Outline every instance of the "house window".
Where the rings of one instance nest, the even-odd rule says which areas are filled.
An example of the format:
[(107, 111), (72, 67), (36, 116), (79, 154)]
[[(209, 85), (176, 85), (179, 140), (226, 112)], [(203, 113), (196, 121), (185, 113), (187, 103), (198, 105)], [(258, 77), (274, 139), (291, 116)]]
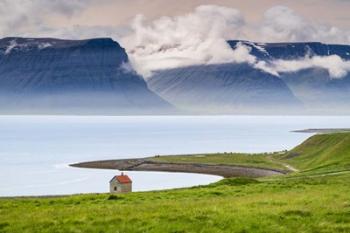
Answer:
[(117, 187), (114, 187), (114, 191), (117, 191)]

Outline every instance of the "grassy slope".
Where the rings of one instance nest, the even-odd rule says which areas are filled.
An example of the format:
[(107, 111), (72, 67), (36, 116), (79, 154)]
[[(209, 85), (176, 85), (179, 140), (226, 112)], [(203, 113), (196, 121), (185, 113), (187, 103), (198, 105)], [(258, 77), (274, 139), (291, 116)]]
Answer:
[(279, 153), (271, 154), (255, 154), (233, 153), (218, 153), (214, 154), (206, 154), (186, 155), (166, 156), (162, 156), (151, 158), (151, 160), (156, 161), (169, 162), (192, 163), (215, 164), (224, 164), (245, 166), (261, 168), (268, 168), (280, 170), (286, 170), (286, 168), (278, 162), (269, 158), (273, 155), (277, 155)]
[(350, 170), (350, 133), (338, 133), (336, 134), (326, 134), (316, 135), (310, 138), (300, 145), (282, 157), (285, 162), (294, 166), (300, 169), (305, 173), (314, 173), (335, 172), (345, 170)]
[(331, 232), (350, 232), (350, 187), (348, 183), (350, 176), (343, 175), (336, 177), (326, 177), (276, 180), (269, 182), (252, 183), (239, 179), (227, 179), (220, 183), (206, 187), (156, 192), (126, 194), (126, 195), (111, 196), (107, 194), (93, 195), (81, 195), (59, 198), (26, 198), (0, 200), (0, 232), (209, 232)]
[[(350, 173), (298, 177), (291, 175), (287, 178), (280, 176), (258, 181), (246, 178), (226, 179), (218, 183), (208, 186), (175, 190), (117, 195), (102, 194), (96, 195), (78, 195), (69, 197), (53, 198), (34, 198), (0, 199), (0, 232), (350, 232)], [(275, 159), (290, 163), (306, 171), (340, 171), (348, 167), (349, 155), (349, 134), (337, 134), (333, 135), (319, 135), (313, 137), (284, 156), (275, 156)]]

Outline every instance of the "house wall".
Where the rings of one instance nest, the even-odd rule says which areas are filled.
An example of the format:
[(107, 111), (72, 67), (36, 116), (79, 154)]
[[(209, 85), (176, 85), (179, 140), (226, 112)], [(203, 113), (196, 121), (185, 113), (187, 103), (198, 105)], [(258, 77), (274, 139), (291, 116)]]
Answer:
[[(132, 183), (126, 184), (121, 184), (116, 180), (112, 180), (110, 183), (110, 193), (121, 193), (132, 192)], [(114, 189), (116, 188), (117, 190)]]
[(132, 190), (132, 184), (130, 183), (128, 184), (122, 184), (120, 185), (121, 189), (121, 192), (131, 192)]

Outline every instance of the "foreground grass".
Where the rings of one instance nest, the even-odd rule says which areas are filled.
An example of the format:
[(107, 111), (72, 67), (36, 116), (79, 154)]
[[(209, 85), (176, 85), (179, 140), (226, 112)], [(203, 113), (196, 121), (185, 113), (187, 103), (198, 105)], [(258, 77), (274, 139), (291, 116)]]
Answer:
[(211, 186), (168, 191), (139, 193), (135, 193), (123, 195), (110, 195), (106, 194), (94, 195), (78, 195), (69, 197), (51, 198), (32, 198), (4, 199), (0, 200), (0, 232), (350, 232), (350, 195), (349, 174), (335, 177), (304, 178), (290, 180), (284, 179), (278, 179), (268, 182), (260, 182), (245, 178), (227, 179)]
[[(22, 198), (0, 199), (0, 232), (143, 232), (266, 232), (350, 232), (350, 174), (347, 169), (349, 165), (349, 134), (336, 134), (332, 135), (318, 135), (311, 138), (295, 149), (283, 155), (266, 155), (263, 162), (250, 162), (251, 158), (232, 157), (223, 158), (223, 155), (213, 155), (192, 157), (173, 157), (184, 162), (197, 162), (237, 164), (233, 161), (238, 158), (240, 165), (246, 159), (249, 164), (259, 163), (290, 164), (302, 170), (294, 174), (266, 178), (257, 180), (245, 178), (225, 179), (217, 183), (207, 186), (166, 191), (135, 193), (120, 195), (98, 194), (80, 195), (52, 198)], [(173, 159), (169, 157), (167, 161)]]

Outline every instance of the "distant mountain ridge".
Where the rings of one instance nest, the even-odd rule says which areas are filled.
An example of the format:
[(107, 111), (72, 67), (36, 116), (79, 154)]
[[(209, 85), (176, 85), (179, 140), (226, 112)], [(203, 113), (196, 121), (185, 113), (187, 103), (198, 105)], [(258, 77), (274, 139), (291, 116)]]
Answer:
[[(168, 114), (176, 112), (175, 107), (183, 113), (220, 114), (350, 114), (350, 74), (340, 78), (333, 78), (326, 69), (319, 67), (312, 67), (291, 72), (280, 72), (278, 76), (274, 75), (247, 63), (231, 63), (189, 66), (155, 71), (152, 77), (145, 80), (133, 70), (126, 52), (117, 42), (109, 38), (99, 38), (83, 40), (66, 40), (50, 38), (30, 38), (9, 37), (0, 40), (0, 114), (109, 114), (113, 115), (136, 114)], [(301, 60), (307, 57), (317, 56), (322, 57), (335, 55), (346, 61), (350, 61), (350, 46), (346, 45), (323, 44), (315, 42), (303, 43), (258, 43), (240, 40), (232, 40), (227, 42), (234, 50), (239, 44), (248, 47), (251, 55), (255, 56), (257, 60), (268, 63), (278, 60)]]
[[(164, 98), (180, 108), (195, 109), (200, 112), (239, 113), (257, 113), (278, 114), (282, 113), (303, 114), (333, 114), (337, 113), (350, 114), (350, 75), (335, 79), (325, 69), (318, 67), (313, 67), (292, 72), (280, 72), (279, 76), (272, 75), (247, 63), (230, 63), (224, 64), (193, 66), (158, 71), (147, 81), (150, 88)], [(232, 40), (227, 42), (233, 50), (240, 44), (250, 49), (250, 54), (256, 57), (257, 61), (263, 61), (268, 64), (276, 60), (301, 60), (307, 57), (317, 56), (322, 57), (336, 55), (345, 61), (350, 60), (350, 45), (325, 44), (316, 42), (302, 43), (258, 43), (240, 40)]]
[[(304, 104), (306, 111), (326, 114), (339, 113), (350, 114), (350, 73), (341, 78), (332, 78), (326, 70), (319, 67), (312, 67), (314, 68), (305, 69), (293, 72), (280, 73), (280, 77), (288, 86), (293, 92), (299, 100), (301, 100)], [(262, 60), (267, 61), (276, 59), (291, 60), (295, 60), (302, 59), (307, 56), (313, 57), (311, 56), (325, 57), (333, 55), (338, 56), (345, 61), (350, 61), (350, 46), (348, 45), (327, 44), (315, 42), (303, 43), (273, 43), (261, 44), (248, 42), (228, 41), (232, 48), (238, 44), (236, 43), (243, 43), (251, 48), (251, 54), (252, 54)], [(263, 51), (259, 50), (257, 46), (263, 49)]]
[(290, 60), (295, 59), (302, 58), (308, 55), (327, 56), (333, 55), (337, 55), (346, 60), (350, 60), (350, 46), (348, 45), (326, 44), (318, 42), (308, 42), (268, 43), (260, 43), (241, 40), (229, 40), (228, 43), (231, 47), (231, 48), (235, 48), (238, 44), (242, 44), (251, 48), (251, 54), (262, 60), (271, 59), (269, 60), (278, 59), (283, 59)]
[(66, 40), (47, 38), (13, 38), (0, 39), (0, 113), (55, 114), (151, 114), (164, 112), (173, 109), (171, 105), (149, 90), (144, 80), (132, 70), (125, 50), (116, 42), (108, 38), (102, 38), (82, 40)]
[(293, 94), (284, 82), (276, 77), (257, 69), (252, 69), (250, 65), (246, 64), (218, 64), (216, 65), (205, 65), (185, 67), (155, 72), (153, 76), (147, 81), (150, 88), (164, 98), (178, 107), (187, 110), (191, 110), (200, 113), (266, 113), (270, 112), (281, 113), (285, 110), (284, 106), (288, 105), (291, 108), (295, 108), (301, 105), (299, 101)]

